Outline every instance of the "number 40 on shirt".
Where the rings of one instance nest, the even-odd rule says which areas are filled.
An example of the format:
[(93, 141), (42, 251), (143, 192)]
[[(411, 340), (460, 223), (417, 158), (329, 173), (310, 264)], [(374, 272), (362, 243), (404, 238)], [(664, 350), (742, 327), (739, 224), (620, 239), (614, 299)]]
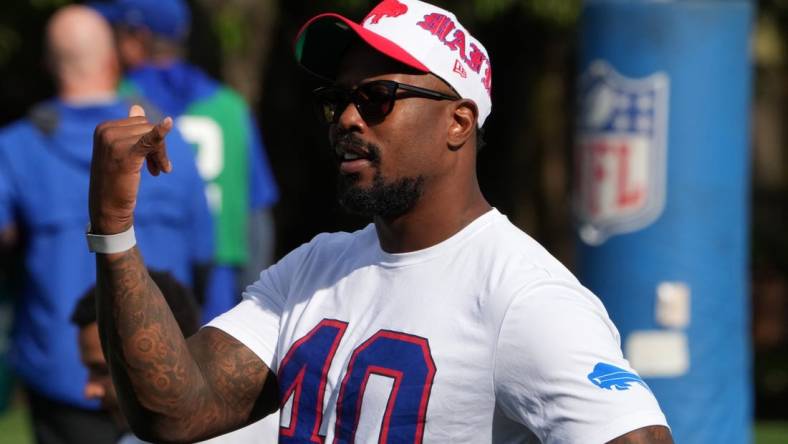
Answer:
[[(380, 330), (353, 351), (342, 380), (336, 407), (335, 443), (352, 443), (361, 415), (362, 400), (370, 375), (378, 375), (391, 378), (393, 382), (388, 398), (380, 430), (379, 442), (400, 443), (422, 443), (426, 412), (433, 380), (436, 370), (427, 339), (413, 335), (387, 330)], [(346, 322), (324, 319), (306, 335), (294, 343), (281, 362), (277, 376), (283, 406), (290, 400), (291, 410), (289, 425), (280, 427), (280, 443), (324, 443), (325, 437), (319, 434), (322, 421), (328, 371), (335, 353), (348, 326)]]

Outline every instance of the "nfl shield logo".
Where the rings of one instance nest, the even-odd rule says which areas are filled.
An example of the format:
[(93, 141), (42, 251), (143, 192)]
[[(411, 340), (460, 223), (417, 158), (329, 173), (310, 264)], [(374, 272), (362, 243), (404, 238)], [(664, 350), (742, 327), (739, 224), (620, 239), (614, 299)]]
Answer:
[(647, 226), (659, 217), (664, 207), (666, 188), (666, 151), (669, 80), (665, 73), (659, 72), (640, 79), (628, 78), (618, 73), (606, 62), (600, 60), (592, 63), (580, 79), (580, 110), (575, 158), (576, 162), (576, 188), (575, 211), (580, 223), (579, 233), (582, 240), (591, 245), (599, 245), (612, 235), (632, 232)]

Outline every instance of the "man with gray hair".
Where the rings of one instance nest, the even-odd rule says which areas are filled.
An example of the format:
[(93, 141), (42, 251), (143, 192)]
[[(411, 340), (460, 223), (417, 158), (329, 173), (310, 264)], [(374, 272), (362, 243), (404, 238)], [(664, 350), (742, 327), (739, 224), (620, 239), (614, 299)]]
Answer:
[[(0, 129), (0, 256), (20, 248), (24, 270), (15, 310), (9, 359), (27, 390), (35, 439), (42, 444), (110, 443), (116, 439), (116, 428), (97, 403), (83, 398), (82, 385), (88, 376), (80, 361), (75, 338), (77, 329), (69, 323), (69, 315), (76, 301), (96, 280), (92, 257), (84, 249), (84, 234), (88, 219), (86, 210), (94, 128), (98, 122), (123, 118), (132, 102), (116, 96), (120, 71), (111, 28), (99, 14), (85, 6), (67, 6), (57, 11), (49, 21), (46, 31), (47, 60), (57, 87), (57, 96), (34, 106), (27, 117)], [(146, 243), (147, 259), (152, 267), (172, 272), (180, 281), (192, 285), (197, 271), (212, 260), (212, 223), (191, 149), (178, 134), (174, 132), (169, 149), (170, 154), (179, 158), (177, 171), (156, 181), (148, 172), (140, 172), (140, 197), (146, 196), (139, 207), (138, 232), (140, 243)]]

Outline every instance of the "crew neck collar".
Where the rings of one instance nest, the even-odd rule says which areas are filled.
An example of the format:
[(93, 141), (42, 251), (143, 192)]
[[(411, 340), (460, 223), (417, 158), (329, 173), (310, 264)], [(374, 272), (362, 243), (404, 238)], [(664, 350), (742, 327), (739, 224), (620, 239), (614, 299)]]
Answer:
[(386, 252), (381, 248), (377, 233), (372, 224), (370, 226), (373, 236), (374, 247), (379, 260), (379, 264), (385, 267), (399, 267), (411, 265), (429, 260), (439, 256), (457, 247), (496, 221), (502, 215), (496, 208), (492, 208), (450, 237), (432, 246), (423, 249), (410, 252), (400, 253), (390, 253)]

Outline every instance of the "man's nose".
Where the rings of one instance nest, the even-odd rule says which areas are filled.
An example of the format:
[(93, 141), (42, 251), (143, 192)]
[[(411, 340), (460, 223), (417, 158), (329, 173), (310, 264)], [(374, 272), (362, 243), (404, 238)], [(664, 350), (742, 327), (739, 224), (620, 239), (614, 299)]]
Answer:
[(341, 129), (349, 131), (362, 129), (366, 124), (358, 109), (354, 103), (351, 101), (342, 109), (338, 109), (339, 115), (336, 121), (337, 126)]

